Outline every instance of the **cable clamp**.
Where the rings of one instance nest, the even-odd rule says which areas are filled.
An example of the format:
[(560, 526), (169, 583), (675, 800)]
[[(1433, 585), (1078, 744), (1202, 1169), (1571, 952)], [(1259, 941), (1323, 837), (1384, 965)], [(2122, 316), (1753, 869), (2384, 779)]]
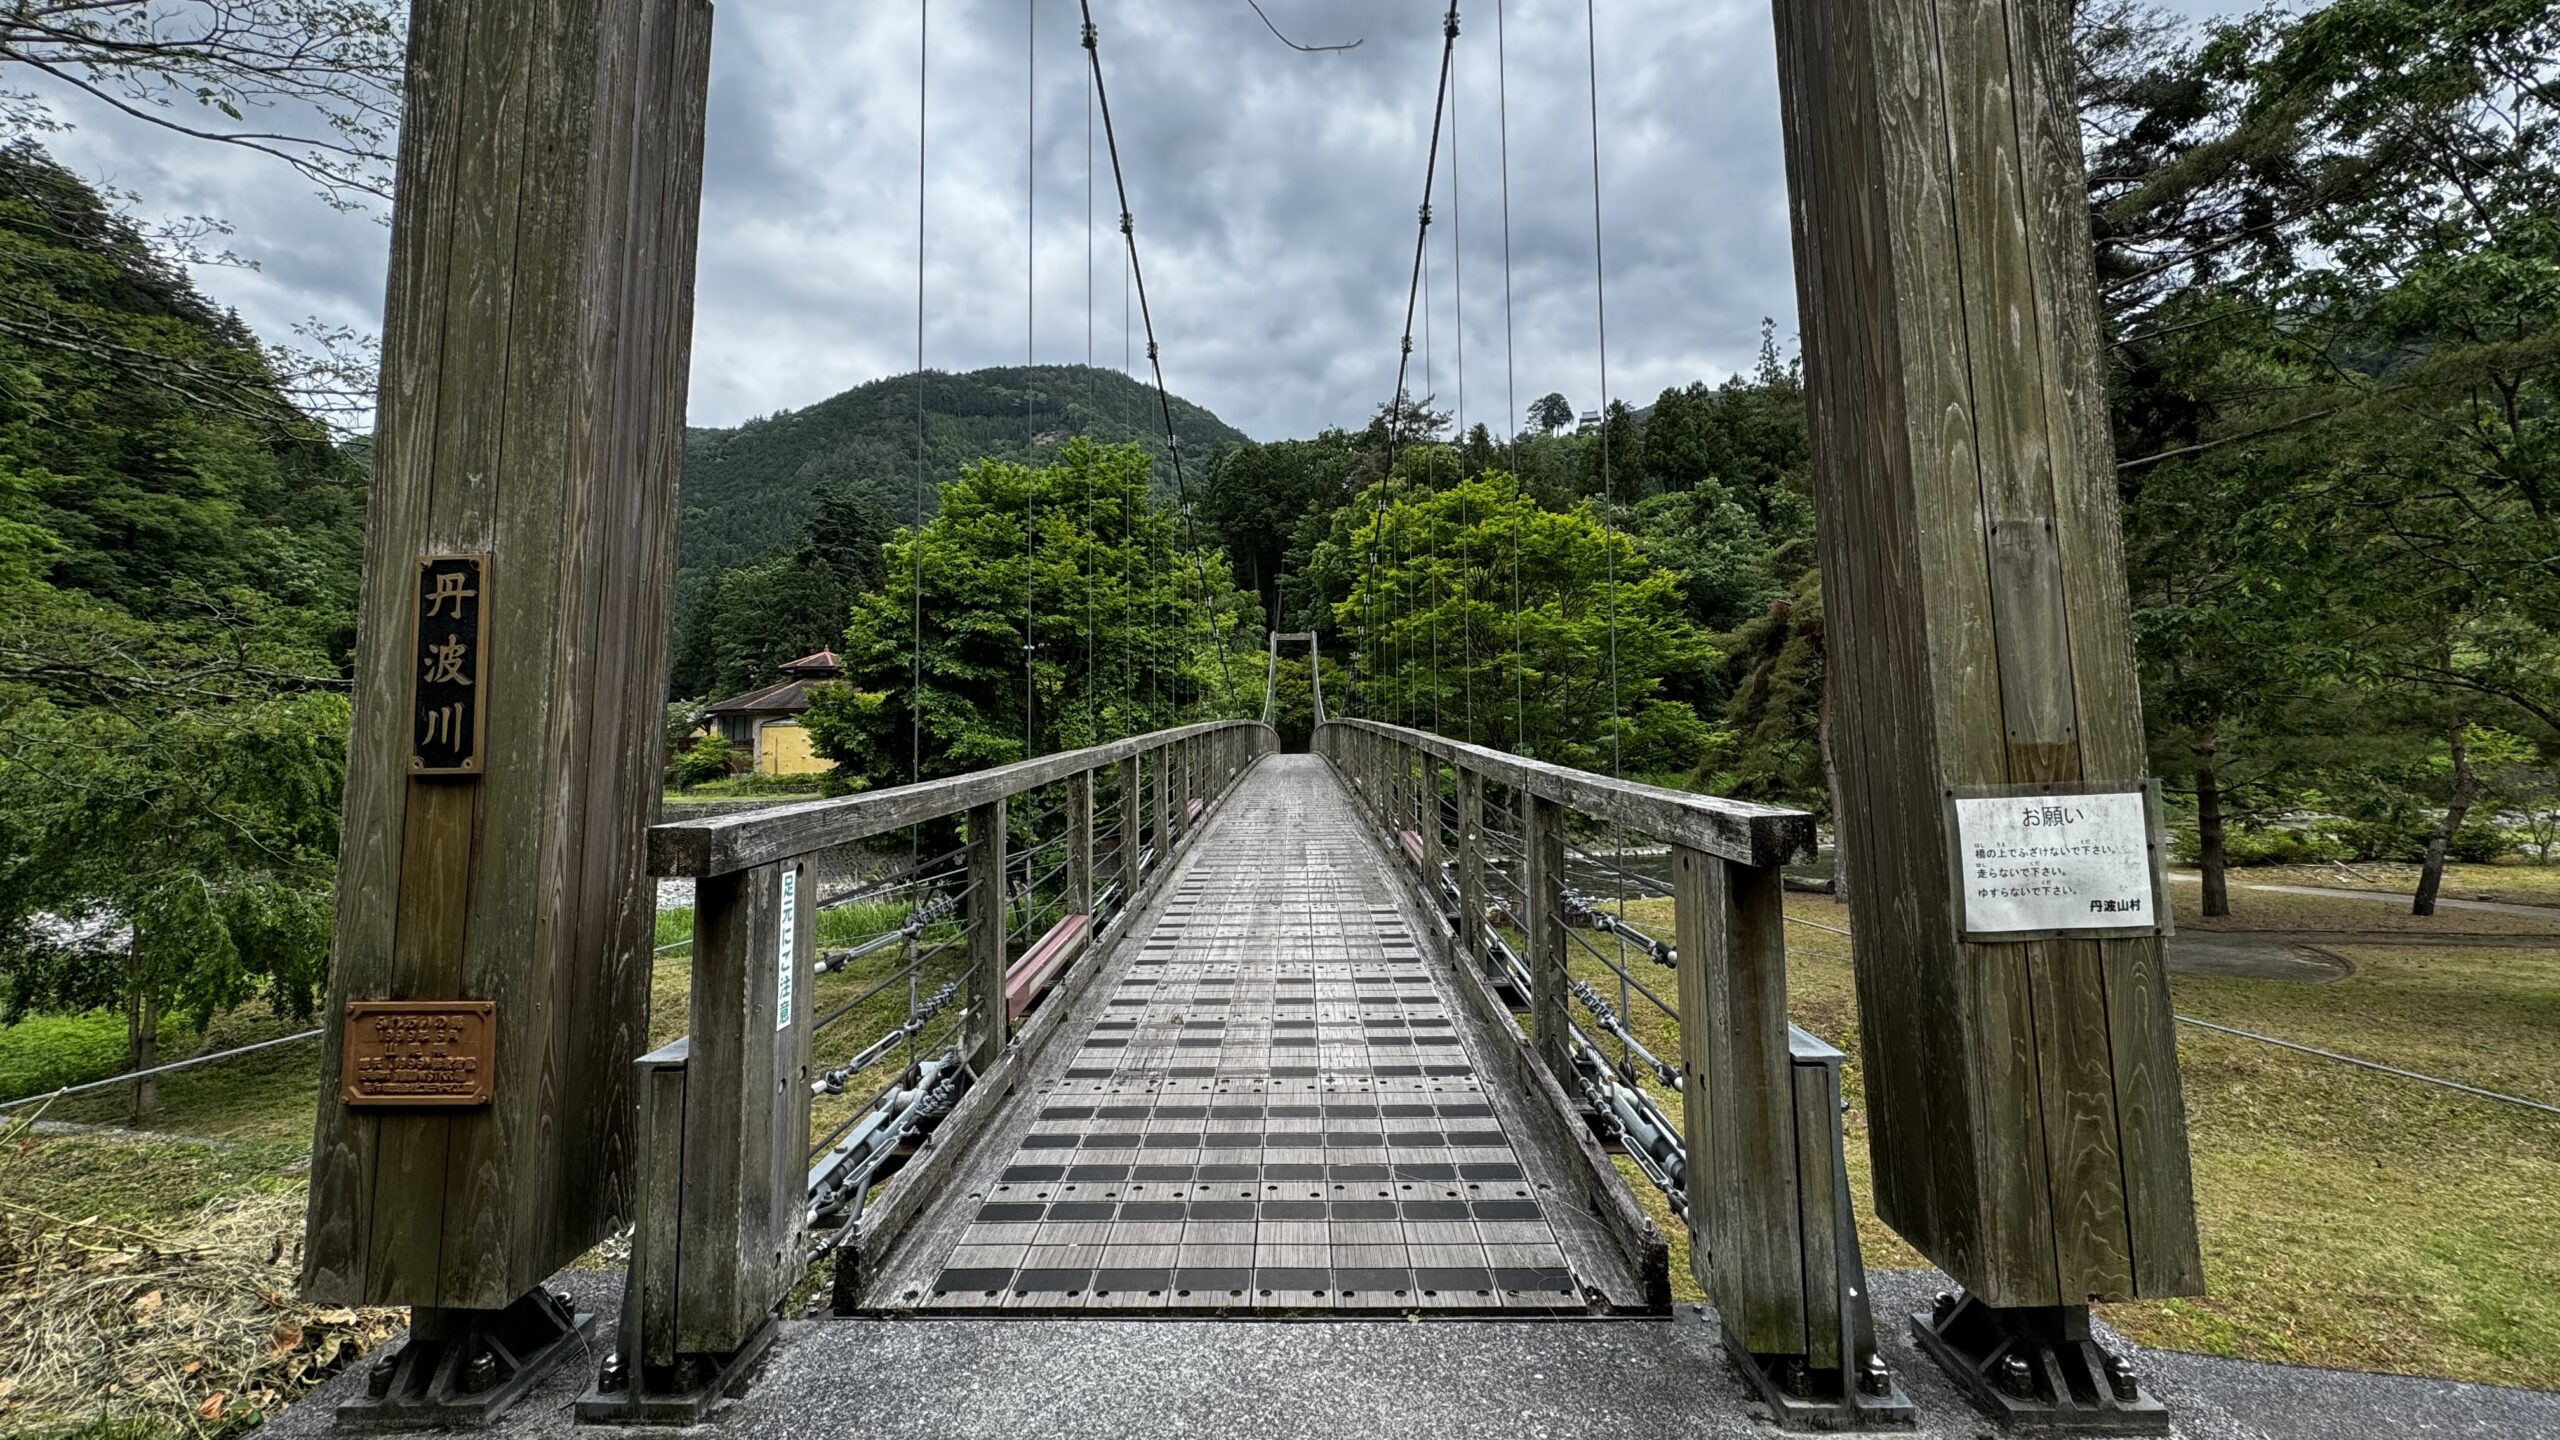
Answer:
[(1133, 218), (1130, 212), (1125, 210), (1121, 212), (1119, 225), (1121, 233), (1125, 236), (1131, 235), (1133, 231)]
[(1444, 22), (1444, 38), (1454, 40), (1459, 36), (1460, 30), (1459, 8), (1454, 0), (1447, 12)]
[(1427, 228), (1432, 222), (1433, 217), (1432, 206), (1426, 201), (1418, 208), (1418, 217), (1421, 226)]
[(1088, 19), (1082, 24), (1082, 46), (1090, 51), (1097, 48), (1098, 40), (1098, 29), (1095, 23)]

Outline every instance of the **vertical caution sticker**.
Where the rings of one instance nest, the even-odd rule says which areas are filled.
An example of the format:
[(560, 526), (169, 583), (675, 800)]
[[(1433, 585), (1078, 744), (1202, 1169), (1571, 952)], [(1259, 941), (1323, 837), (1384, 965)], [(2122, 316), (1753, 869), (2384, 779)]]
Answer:
[(784, 869), (780, 875), (779, 933), (777, 984), (777, 1030), (788, 1029), (792, 1023), (796, 972), (797, 890), (798, 868)]

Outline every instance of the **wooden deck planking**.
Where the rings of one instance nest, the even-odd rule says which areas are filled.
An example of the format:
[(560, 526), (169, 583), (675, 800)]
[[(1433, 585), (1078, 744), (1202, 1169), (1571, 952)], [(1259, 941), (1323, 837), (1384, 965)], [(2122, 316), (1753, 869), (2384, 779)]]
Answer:
[(1546, 1203), (1560, 1172), (1474, 1050), (1482, 1042), (1344, 791), (1321, 760), (1273, 757), (1206, 824), (1167, 892), (1105, 956), (1112, 965), (1039, 1075), (961, 1169), (966, 1177), (884, 1265), (869, 1308), (929, 1311), (1233, 1312), (1584, 1311), (1587, 1286), (1632, 1295), (1586, 1216)]

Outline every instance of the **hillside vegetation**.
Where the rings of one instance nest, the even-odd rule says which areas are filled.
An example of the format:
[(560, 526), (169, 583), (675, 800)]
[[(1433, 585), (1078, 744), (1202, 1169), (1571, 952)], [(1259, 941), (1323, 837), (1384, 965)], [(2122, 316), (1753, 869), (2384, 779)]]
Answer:
[[(802, 409), (780, 412), (731, 429), (689, 429), (684, 457), (679, 566), (686, 576), (739, 566), (795, 542), (818, 509), (812, 492), (826, 490), (869, 501), (902, 518), (911, 515), (917, 469), (917, 378), (912, 374), (874, 381)], [(968, 463), (989, 458), (1017, 463), (1048, 462), (1071, 437), (1144, 445), (1157, 462), (1157, 489), (1169, 493), (1172, 485), (1158, 398), (1152, 387), (1115, 370), (1070, 365), (991, 368), (966, 373), (926, 372), (923, 402), (928, 422), (924, 473), (946, 482)], [(1216, 454), (1245, 443), (1247, 437), (1198, 406), (1177, 397), (1170, 404), (1185, 458), (1196, 480)]]

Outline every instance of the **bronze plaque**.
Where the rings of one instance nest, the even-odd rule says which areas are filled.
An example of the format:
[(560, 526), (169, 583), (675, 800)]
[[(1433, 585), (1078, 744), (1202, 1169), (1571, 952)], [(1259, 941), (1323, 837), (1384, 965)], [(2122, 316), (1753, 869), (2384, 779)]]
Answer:
[(419, 562), (415, 595), (411, 774), (425, 776), (476, 776), (481, 774), (487, 700), (488, 558), (484, 555), (427, 556)]
[(348, 1105), (374, 1107), (472, 1107), (489, 1104), (495, 1091), (495, 1002), (485, 1001), (352, 1001), (347, 1005), (342, 1051), (341, 1100)]

